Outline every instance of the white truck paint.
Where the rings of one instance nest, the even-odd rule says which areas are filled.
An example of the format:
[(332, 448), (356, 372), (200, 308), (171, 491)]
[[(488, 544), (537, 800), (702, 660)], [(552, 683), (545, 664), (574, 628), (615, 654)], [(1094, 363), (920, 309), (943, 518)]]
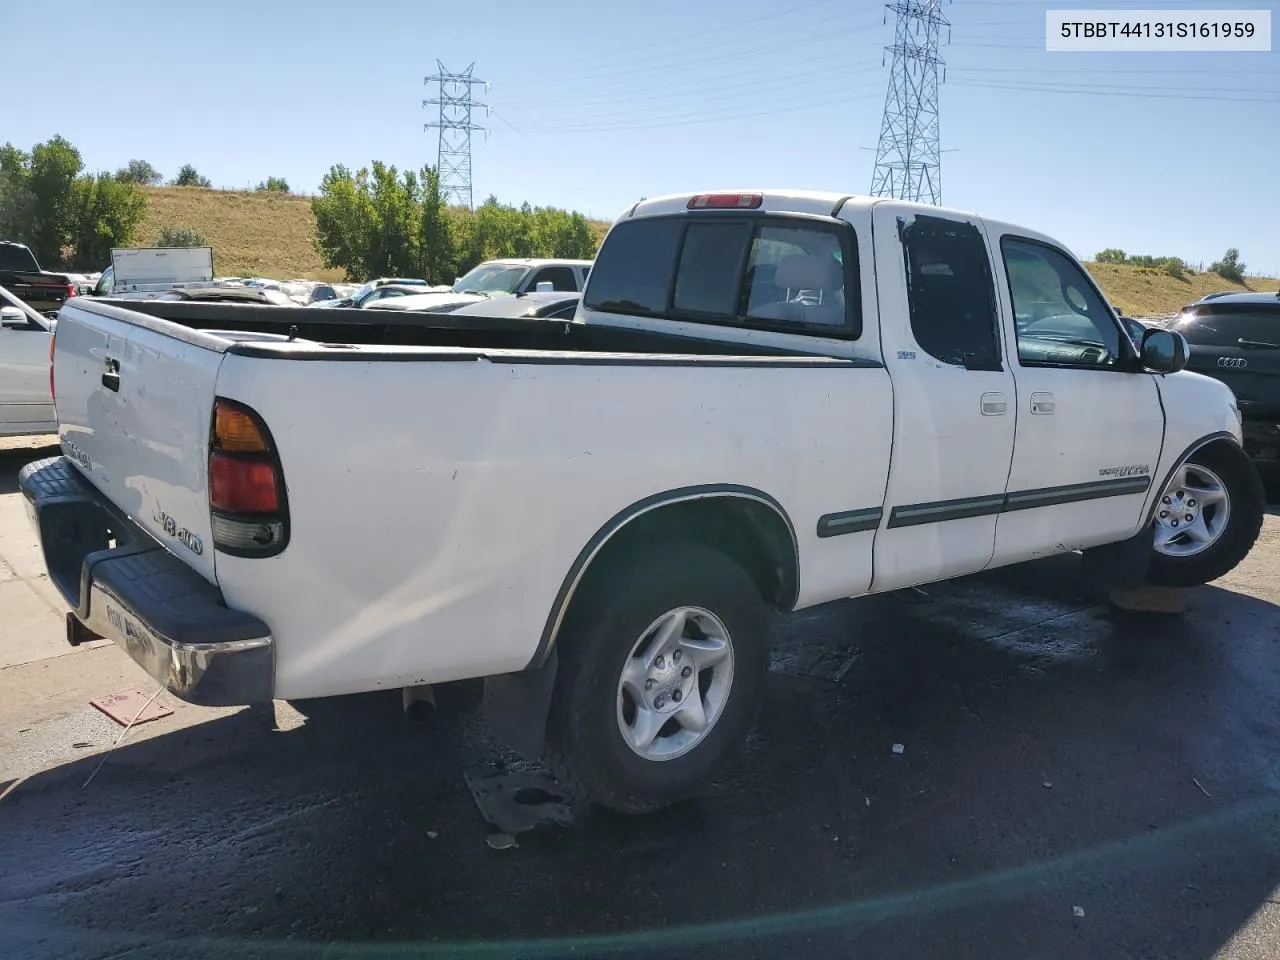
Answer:
[[(501, 721), (503, 690), (544, 706), (555, 689), (550, 736), (595, 797), (622, 809), (647, 809), (695, 790), (750, 722), (728, 696), (748, 697), (764, 668), (738, 610), (715, 606), (737, 583), (671, 585), (682, 649), (706, 652), (717, 629), (738, 623), (733, 659), (697, 669), (690, 688), (663, 657), (641, 651), (592, 681), (589, 609), (612, 624), (638, 589), (621, 557), (670, 546), (674, 570), (689, 539), (747, 571), (765, 599), (787, 611), (1077, 549), (1192, 581), (1210, 563), (1232, 567), (1251, 546), (1261, 520), (1261, 497), (1234, 465), (1241, 432), (1232, 394), (1219, 382), (1181, 371), (1186, 344), (1169, 331), (1148, 331), (1140, 355), (1076, 260), (1045, 235), (967, 214), (873, 198), (789, 192), (680, 196), (644, 201), (620, 218), (604, 243), (574, 323), (547, 324), (532, 347), (530, 324), (452, 327), (446, 317), (404, 318), (420, 346), (385, 346), (375, 322), (288, 308), (70, 303), (61, 312), (55, 363), (64, 458), (31, 467), (21, 480), (42, 532), (60, 529), (45, 489), (76, 484), (115, 536), (198, 599), (153, 610), (97, 559), (85, 579), (115, 606), (105, 613), (74, 588), (64, 592), (88, 630), (113, 636), (170, 689), (198, 703), (314, 697), (486, 676)], [(277, 470), (286, 524), (266, 557), (218, 546), (210, 504), (211, 412), (225, 401), (260, 418)], [(1179, 465), (1207, 457), (1233, 509), (1184, 507), (1209, 545), (1179, 557), (1173, 547), (1201, 542), (1172, 527), (1160, 498), (1193, 490)], [(55, 582), (78, 583), (84, 551), (43, 538)], [(563, 725), (560, 701), (579, 718), (596, 709), (632, 752)], [(637, 705), (637, 662), (679, 723)], [(533, 710), (505, 726), (532, 729), (537, 747), (546, 716)], [(721, 742), (704, 738), (716, 721), (733, 729)], [(658, 742), (675, 744), (661, 757), (645, 753)], [(658, 725), (636, 735), (642, 714)]]
[(53, 322), (42, 316), (6, 290), (0, 287), (0, 436), (30, 436), (56, 433), (57, 424), (50, 388), (51, 347)]

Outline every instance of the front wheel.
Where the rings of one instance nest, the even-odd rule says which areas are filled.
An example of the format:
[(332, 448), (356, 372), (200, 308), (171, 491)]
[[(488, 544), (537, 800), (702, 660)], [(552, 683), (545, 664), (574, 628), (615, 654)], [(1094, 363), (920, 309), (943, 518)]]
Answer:
[(630, 813), (652, 811), (700, 790), (737, 751), (752, 725), (768, 668), (767, 629), (762, 598), (752, 578), (726, 555), (697, 543), (663, 545), (597, 578), (591, 590), (571, 616), (560, 639), (560, 674), (548, 729), (549, 757), (555, 774), (567, 788), (608, 807)]
[(1155, 515), (1153, 553), (1147, 578), (1150, 583), (1161, 586), (1184, 587), (1206, 583), (1225, 575), (1243, 560), (1259, 536), (1265, 505), (1263, 486), (1255, 468), (1242, 451), (1214, 445), (1196, 453), (1174, 473), (1158, 501)]

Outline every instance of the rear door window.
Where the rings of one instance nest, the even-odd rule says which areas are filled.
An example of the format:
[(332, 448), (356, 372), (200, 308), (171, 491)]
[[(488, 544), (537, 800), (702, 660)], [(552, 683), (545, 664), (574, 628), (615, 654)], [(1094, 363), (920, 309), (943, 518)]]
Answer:
[(846, 226), (785, 218), (714, 215), (647, 218), (615, 226), (597, 258), (585, 300), (588, 309), (635, 314), (660, 314), (671, 319), (855, 339), (860, 333), (856, 238)]
[(917, 216), (903, 232), (912, 334), (921, 348), (937, 360), (970, 369), (1001, 370), (994, 288), (986, 245), (978, 228), (971, 223), (930, 216)]

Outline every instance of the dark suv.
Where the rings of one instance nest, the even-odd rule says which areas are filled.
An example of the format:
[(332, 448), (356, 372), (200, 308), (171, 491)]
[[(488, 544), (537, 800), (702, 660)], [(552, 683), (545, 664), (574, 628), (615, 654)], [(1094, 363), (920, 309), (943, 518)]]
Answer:
[(1235, 394), (1243, 420), (1244, 447), (1256, 464), (1273, 478), (1280, 474), (1280, 293), (1230, 293), (1211, 295), (1184, 308), (1168, 328), (1185, 335), (1191, 347), (1188, 369), (1213, 377), (1227, 384)]

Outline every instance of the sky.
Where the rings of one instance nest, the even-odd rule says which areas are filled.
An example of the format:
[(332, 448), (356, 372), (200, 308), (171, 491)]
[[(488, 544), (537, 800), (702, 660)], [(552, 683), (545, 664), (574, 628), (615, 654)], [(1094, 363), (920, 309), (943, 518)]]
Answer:
[[(473, 137), (474, 198), (567, 207), (610, 221), (641, 197), (740, 186), (869, 192), (889, 70), (884, 48), (893, 41), (893, 14), (869, 0), (650, 0), (642, 2), (441, 3), (382, 0), (365, 8), (345, 0), (223, 0), (200, 3), (65, 0), (56, 7), (63, 47), (56, 57), (45, 44), (5, 45), (5, 76), (26, 79), (29, 94), (0, 102), (0, 139), (25, 148), (60, 133), (80, 149), (89, 170), (114, 169), (141, 157), (170, 177), (189, 162), (217, 186), (243, 188), (280, 175), (297, 191), (314, 192), (331, 164), (360, 168), (377, 159), (404, 168), (436, 163), (437, 142), (425, 76), (475, 65), (477, 121), (488, 130)], [(961, 0), (943, 5), (945, 80), (940, 91), (943, 204), (1047, 232), (1086, 259), (1107, 246), (1207, 264), (1235, 245), (1252, 272), (1280, 273), (1280, 53), (1053, 53), (1044, 51), (1045, 9), (1268, 9), (1267, 3), (1118, 0), (1047, 4), (1027, 0)], [(3, 15), (10, 36), (48, 36), (52, 7), (14, 2)]]

